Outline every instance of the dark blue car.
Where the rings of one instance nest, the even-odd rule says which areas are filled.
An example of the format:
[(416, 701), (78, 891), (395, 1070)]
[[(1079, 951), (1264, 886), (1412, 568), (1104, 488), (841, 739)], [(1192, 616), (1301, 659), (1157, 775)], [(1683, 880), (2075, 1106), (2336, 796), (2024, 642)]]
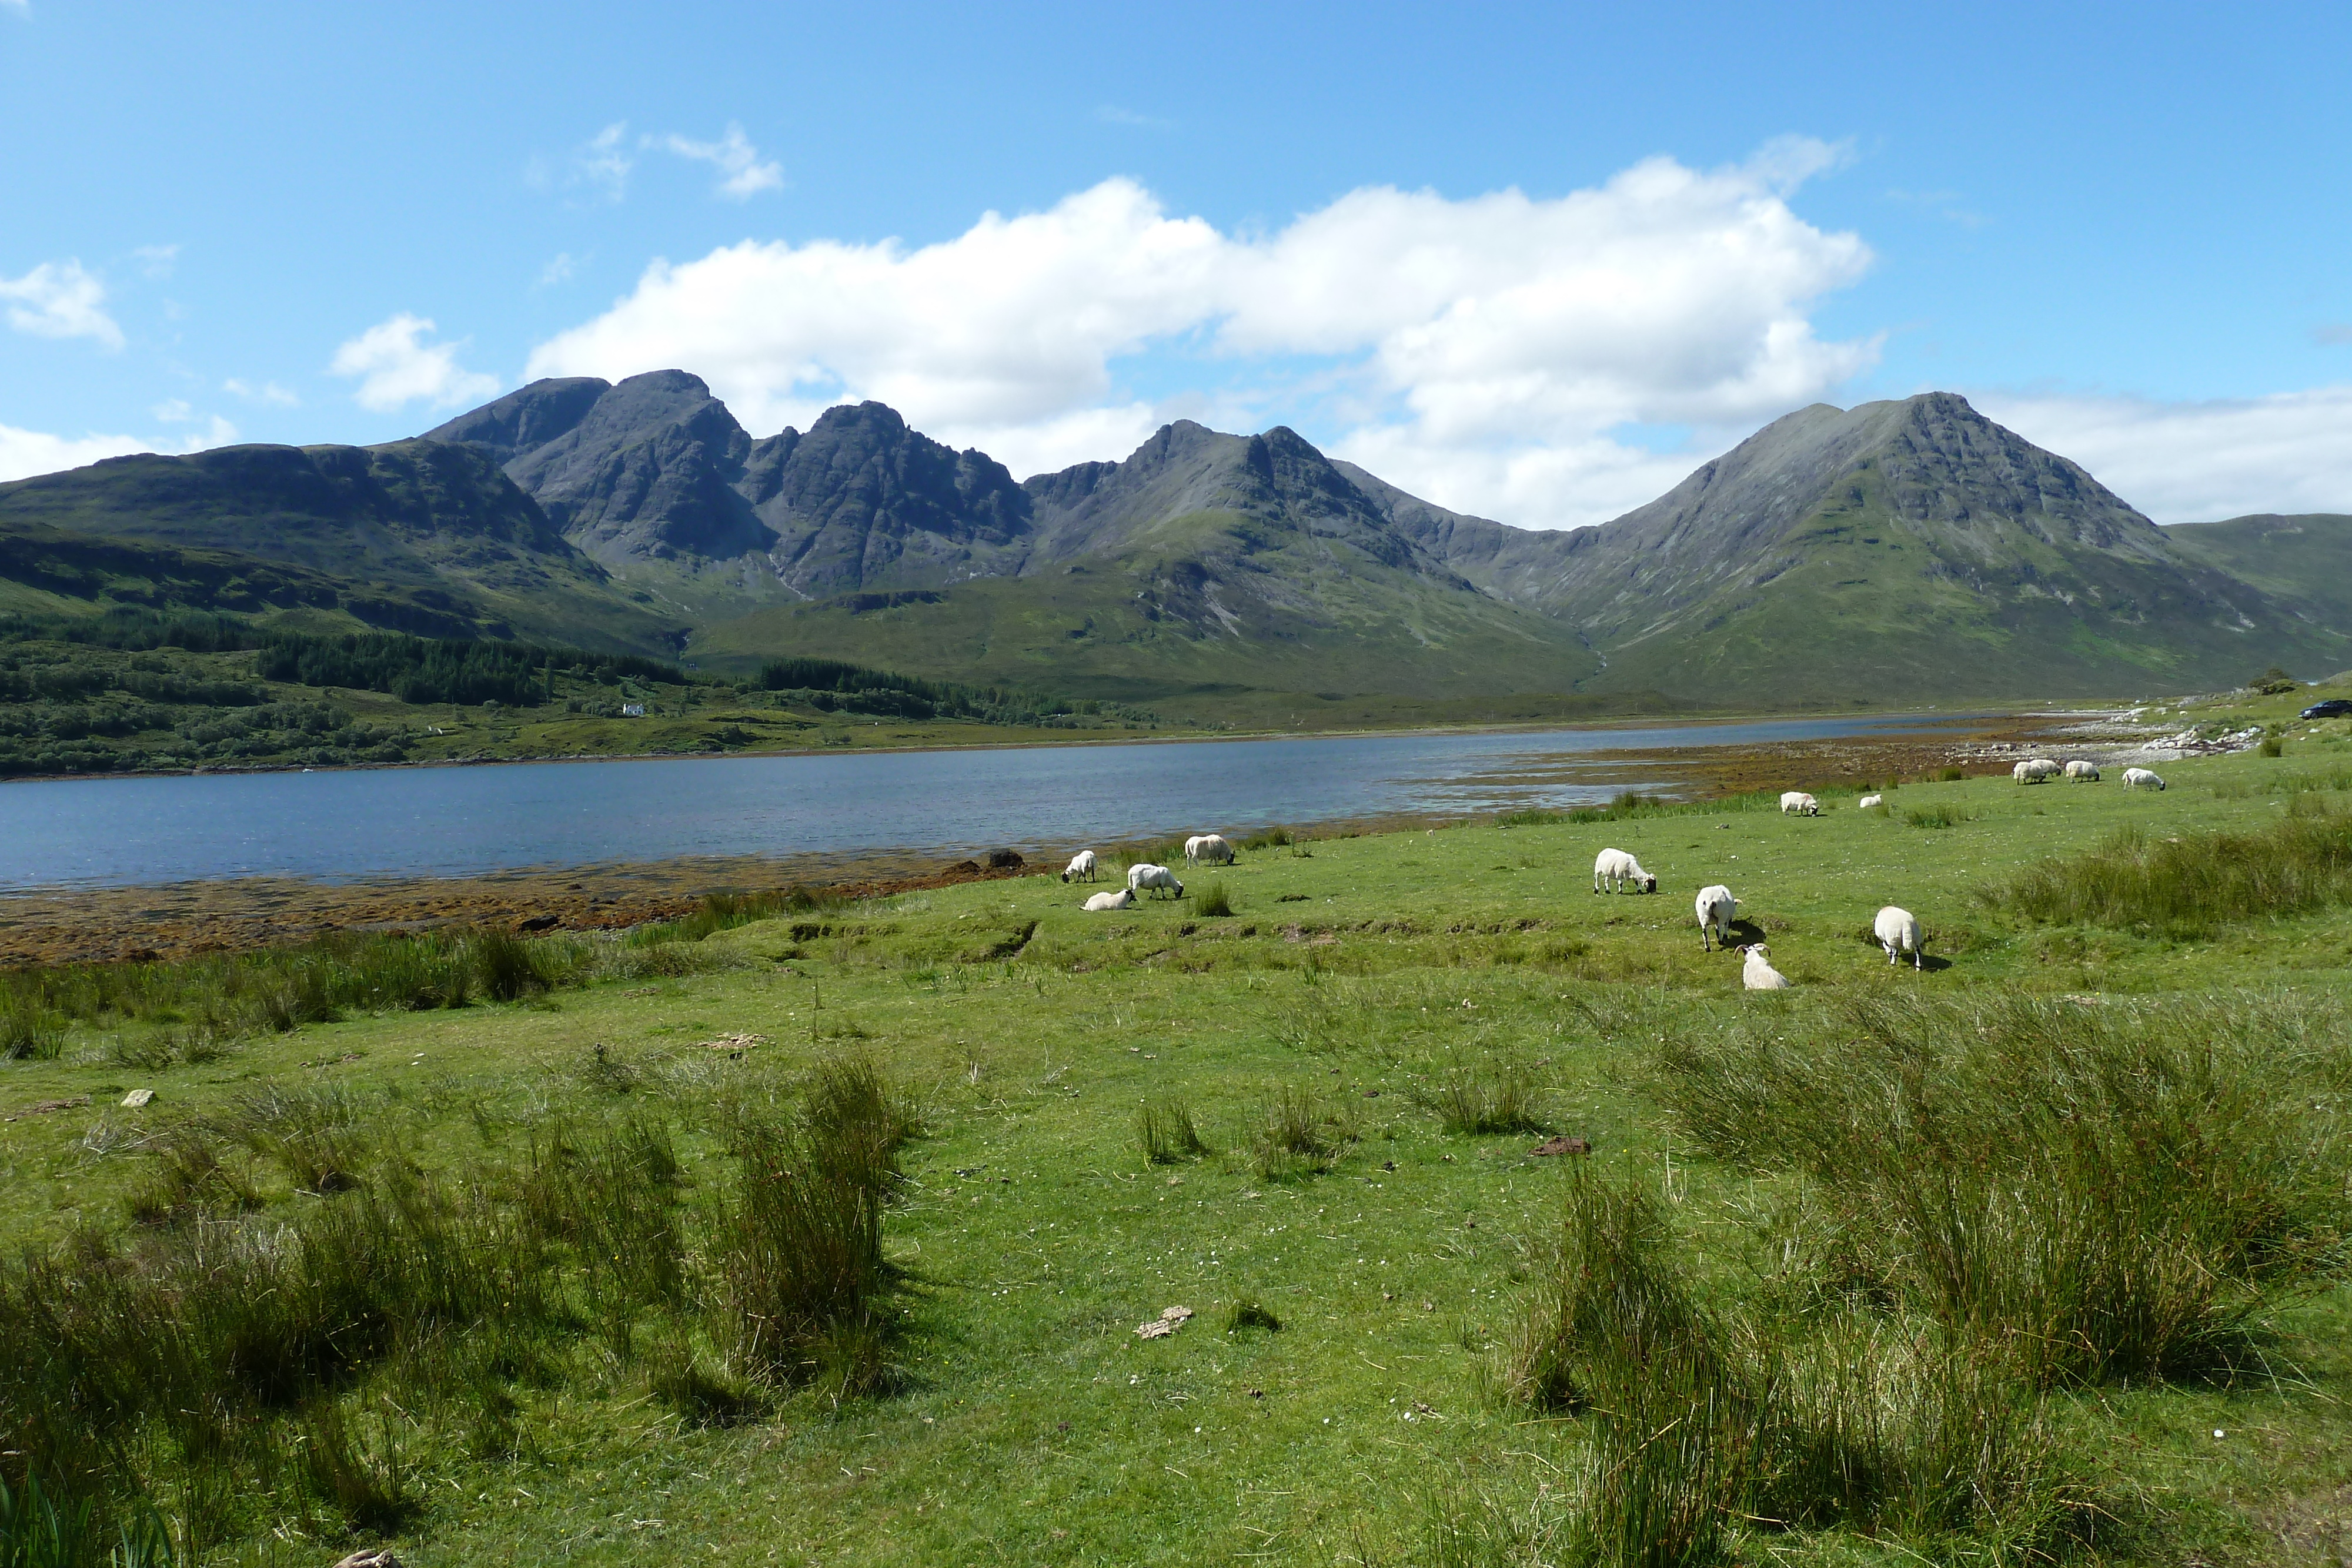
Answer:
[(2311, 706), (2302, 711), (2300, 718), (2306, 720), (2339, 717), (2352, 715), (2352, 699), (2330, 699)]

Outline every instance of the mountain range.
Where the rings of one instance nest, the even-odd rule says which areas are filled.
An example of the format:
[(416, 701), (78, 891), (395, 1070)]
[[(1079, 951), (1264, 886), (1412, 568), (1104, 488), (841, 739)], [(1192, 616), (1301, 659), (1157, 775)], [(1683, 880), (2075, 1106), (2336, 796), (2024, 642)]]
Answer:
[[(920, 674), (1192, 706), (1378, 695), (1440, 702), (1516, 694), (1746, 707), (2031, 696), (2131, 695), (2237, 685), (2274, 663), (2310, 677), (2352, 666), (2352, 517), (2259, 517), (2161, 529), (2071, 461), (2032, 445), (1949, 393), (1789, 413), (1651, 503), (1601, 527), (1565, 532), (1528, 531), (1429, 504), (1279, 427), (1246, 437), (1176, 421), (1128, 456), (1018, 480), (985, 453), (945, 447), (876, 402), (828, 409), (809, 429), (752, 438), (698, 377), (666, 370), (612, 383), (586, 377), (537, 382), (412, 439), (379, 447), (233, 447), (187, 457), (138, 456), (0, 486), (0, 607), (59, 612), (110, 602), (227, 603), (219, 578), (242, 560), (244, 606), (282, 616), (677, 653), (709, 667), (748, 667), (782, 653), (823, 655)], [(112, 553), (64, 570), (62, 549)]]

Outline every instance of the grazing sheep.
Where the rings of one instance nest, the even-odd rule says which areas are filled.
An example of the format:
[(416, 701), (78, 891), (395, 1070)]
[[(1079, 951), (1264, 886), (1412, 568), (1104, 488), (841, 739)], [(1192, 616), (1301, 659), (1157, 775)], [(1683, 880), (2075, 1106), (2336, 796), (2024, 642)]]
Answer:
[(1884, 798), (1882, 794), (1874, 793), (1861, 797), (1857, 802), (1857, 810), (1867, 810), (1879, 806), (1883, 803)]
[(2032, 758), (2019, 762), (2012, 768), (2012, 779), (2019, 784), (2038, 784), (2061, 775), (2063, 770), (2056, 761), (2046, 758)]
[(1083, 907), (1087, 913), (1128, 909), (1135, 904), (1137, 898), (1131, 890), (1122, 889), (1117, 891), (1099, 893), (1092, 895), (1085, 901)]
[(1139, 894), (1154, 890), (1163, 892), (1175, 898), (1181, 898), (1184, 894), (1183, 885), (1167, 867), (1148, 863), (1138, 863), (1129, 867), (1128, 873), (1128, 887), (1130, 894)]
[(1820, 813), (1819, 802), (1813, 795), (1800, 791), (1786, 791), (1780, 797), (1780, 808), (1783, 814), (1793, 813), (1817, 817)]
[(2065, 776), (2070, 781), (2082, 782), (2097, 782), (2101, 780), (2101, 770), (2095, 763), (2082, 759), (2074, 759), (2065, 763), (2063, 770)]
[(1060, 878), (1063, 883), (1067, 883), (1082, 880), (1091, 883), (1097, 879), (1097, 857), (1093, 851), (1082, 851), (1073, 857)]
[(1631, 853), (1612, 848), (1604, 848), (1596, 858), (1593, 870), (1594, 893), (1602, 893), (1604, 881), (1610, 893), (1618, 892), (1621, 882), (1637, 884), (1642, 892), (1653, 894), (1656, 891), (1656, 878), (1644, 871)]
[(2164, 779), (2151, 770), (2139, 768), (2130, 768), (2126, 770), (2122, 778), (2123, 786), (2126, 789), (2152, 788), (2161, 792), (2166, 787)]
[(1738, 902), (1727, 885), (1716, 884), (1702, 888), (1696, 896), (1695, 906), (1696, 917), (1702, 930), (1703, 952), (1711, 950), (1710, 937), (1713, 945), (1729, 948), (1729, 927), (1737, 914)]
[(1875, 936), (1888, 955), (1890, 965), (1897, 964), (1899, 952), (1908, 952), (1913, 956), (1915, 970), (1924, 967), (1922, 957), (1924, 940), (1918, 922), (1908, 911), (1895, 906), (1885, 906), (1877, 912), (1874, 926)]
[(1188, 863), (1231, 863), (1234, 858), (1234, 851), (1230, 842), (1219, 834), (1208, 834), (1189, 838), (1185, 846), (1185, 853)]
[(1744, 988), (1751, 990), (1788, 988), (1791, 981), (1770, 965), (1769, 950), (1765, 944), (1758, 943), (1743, 948), (1744, 957), (1742, 979)]

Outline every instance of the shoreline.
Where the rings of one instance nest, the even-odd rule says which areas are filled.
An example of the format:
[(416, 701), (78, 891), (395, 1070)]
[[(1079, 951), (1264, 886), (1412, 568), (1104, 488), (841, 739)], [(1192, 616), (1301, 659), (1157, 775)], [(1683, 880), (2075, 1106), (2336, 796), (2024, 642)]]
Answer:
[[(331, 936), (467, 925), (531, 931), (612, 932), (689, 913), (708, 895), (803, 885), (858, 899), (1058, 871), (1071, 845), (1012, 842), (1022, 866), (992, 871), (979, 862), (990, 851), (977, 846), (809, 852), (785, 855), (695, 856), (649, 862), (546, 864), (437, 875), (388, 873), (341, 881), (270, 874), (99, 886), (50, 885), (0, 892), (0, 967), (63, 963), (137, 962), (285, 946)], [(1915, 778), (1957, 764), (1973, 774), (2007, 769), (2013, 757), (2072, 727), (2115, 727), (2122, 710), (1936, 716), (1911, 729), (1819, 738), (1611, 751), (1580, 756), (1567, 766), (1594, 788), (1649, 786), (1686, 800), (1714, 799), (1785, 786), (1793, 777), (1825, 789), (1890, 775)], [(1373, 833), (1489, 819), (1491, 810), (1439, 810), (1290, 822), (1301, 838)], [(1519, 778), (1531, 784), (1558, 777), (1557, 765), (1536, 760)], [(1161, 834), (1092, 845), (1111, 851), (1190, 831), (1180, 826)]]
[(2021, 705), (1973, 705), (1950, 714), (1908, 707), (1747, 713), (1732, 711), (1690, 715), (1631, 715), (1565, 720), (1493, 721), (1307, 730), (1191, 731), (1063, 739), (946, 741), (885, 747), (827, 746), (728, 750), (578, 753), (497, 757), (482, 756), (383, 762), (222, 764), (183, 768), (143, 768), (64, 774), (0, 774), (0, 785), (100, 783), (110, 780), (617, 762), (702, 762), (755, 758), (890, 755), (1223, 742), (1251, 743), (1282, 740), (1409, 737), (1417, 736), (1587, 732), (1669, 725), (1688, 727), (1832, 720), (1869, 721), (1914, 718), (1927, 726), (1995, 717), (2064, 720), (2120, 719), (2129, 706), (2031, 707)]

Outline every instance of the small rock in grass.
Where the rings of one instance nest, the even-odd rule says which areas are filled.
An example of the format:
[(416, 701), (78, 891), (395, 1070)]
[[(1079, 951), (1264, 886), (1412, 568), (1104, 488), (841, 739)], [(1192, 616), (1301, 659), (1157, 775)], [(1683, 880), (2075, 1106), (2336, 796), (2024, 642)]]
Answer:
[(130, 1091), (120, 1103), (121, 1107), (134, 1109), (142, 1108), (152, 1103), (155, 1096), (155, 1091), (151, 1088), (140, 1088)]
[(1146, 1340), (1160, 1338), (1171, 1334), (1194, 1314), (1190, 1307), (1176, 1305), (1165, 1309), (1159, 1318), (1139, 1326), (1135, 1332), (1138, 1337)]
[(334, 1564), (334, 1568), (402, 1568), (401, 1562), (389, 1548), (378, 1549), (365, 1549), (350, 1553)]

